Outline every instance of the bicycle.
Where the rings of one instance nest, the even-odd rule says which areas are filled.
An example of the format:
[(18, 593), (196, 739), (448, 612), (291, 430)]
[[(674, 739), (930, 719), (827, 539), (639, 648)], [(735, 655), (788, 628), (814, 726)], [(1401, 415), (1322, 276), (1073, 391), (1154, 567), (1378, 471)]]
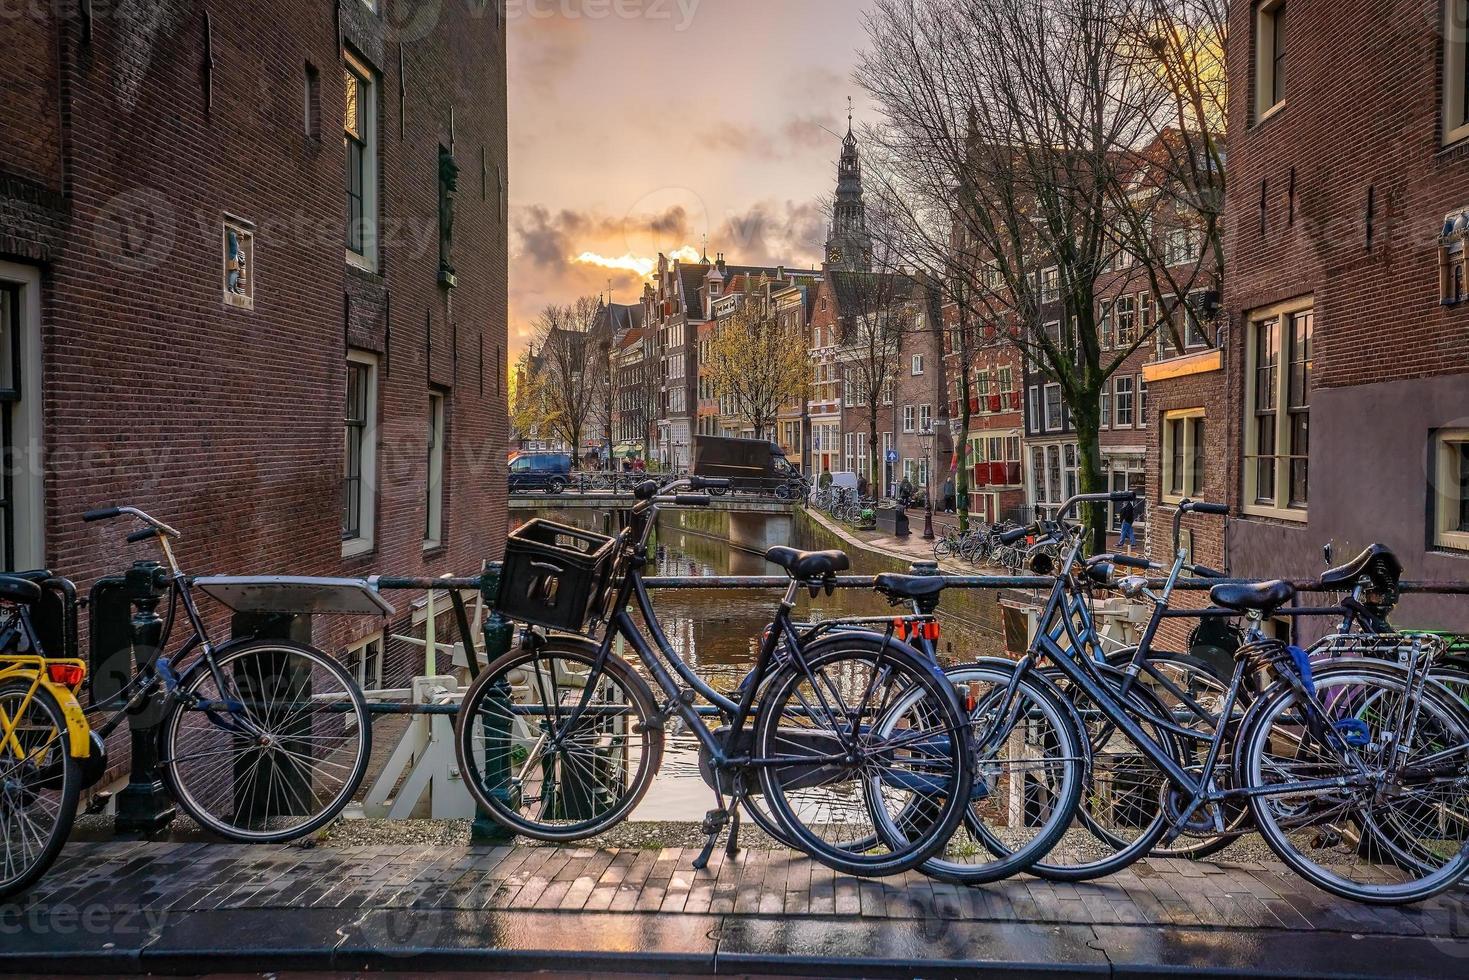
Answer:
[[(721, 489), (728, 481), (694, 478), (639, 485), (627, 525), (613, 539), (545, 522), (519, 530), (508, 546), (498, 608), (525, 625), (521, 645), (489, 665), (466, 693), (457, 724), (457, 757), (467, 786), (484, 813), (514, 833), (556, 843), (594, 837), (627, 817), (646, 792), (662, 760), (666, 727), (675, 722), (695, 734), (715, 788), (716, 807), (705, 818), (706, 845), (694, 866), (705, 866), (720, 835), (728, 828), (727, 853), (737, 850), (739, 820), (756, 783), (778, 829), (808, 855), (841, 872), (864, 876), (898, 873), (920, 865), (942, 848), (959, 822), (971, 789), (968, 720), (951, 685), (912, 647), (890, 636), (842, 631), (804, 638), (790, 620), (799, 590), (827, 590), (848, 562), (844, 553), (772, 548), (765, 559), (785, 569), (790, 580), (770, 626), (762, 635), (753, 672), (734, 698), (717, 692), (677, 655), (660, 624), (642, 577), (660, 504), (699, 506), (709, 502), (707, 495), (670, 491)], [(663, 698), (612, 648), (619, 640), (631, 648)], [(713, 707), (719, 724), (711, 731), (694, 706), (700, 699)], [(925, 817), (908, 824), (898, 818), (916, 808)]]
[[(227, 839), (244, 843), (278, 843), (305, 837), (334, 820), (353, 797), (365, 774), (371, 751), (371, 726), (365, 698), (352, 677), (332, 657), (310, 646), (286, 640), (239, 639), (215, 644), (194, 600), (191, 578), (180, 568), (171, 544), (181, 533), (137, 508), (126, 506), (95, 509), (82, 516), (88, 523), (130, 516), (146, 526), (127, 536), (128, 543), (156, 542), (164, 559), (151, 584), (167, 593), (168, 605), (156, 650), (135, 649), (136, 669), (114, 695), (88, 708), (88, 714), (113, 713), (95, 730), (98, 745), (133, 715), (151, 705), (159, 714), (159, 768), (166, 788), (181, 807), (202, 826)], [(173, 654), (166, 655), (180, 612), (191, 633)]]
[[(1262, 837), (1282, 861), (1318, 887), (1342, 897), (1370, 904), (1401, 904), (1423, 900), (1457, 884), (1469, 870), (1469, 822), (1464, 811), (1465, 788), (1469, 786), (1469, 710), (1434, 690), (1420, 664), (1401, 671), (1371, 662), (1333, 663), (1308, 673), (1283, 641), (1266, 634), (1263, 625), (1295, 596), (1287, 582), (1221, 583), (1209, 592), (1214, 604), (1245, 616), (1250, 626), (1236, 659), (1220, 718), (1232, 719), (1234, 702), (1245, 688), (1255, 694), (1234, 735), (1232, 764), (1220, 765), (1232, 724), (1216, 726), (1200, 765), (1183, 757), (1160, 708), (1135, 687), (1127, 698), (1114, 691), (1091, 657), (1083, 656), (1067, 597), (1074, 576), (1108, 573), (1106, 556), (1082, 561), (1083, 528), (1061, 526), (1068, 546), (1034, 641), (1012, 672), (1012, 686), (1036, 672), (1044, 660), (1164, 777), (1163, 790), (1153, 803), (1166, 811), (1166, 821), (1154, 822), (1126, 856), (1134, 860), (1160, 841), (1166, 844), (1188, 830), (1225, 831), (1227, 804), (1245, 802)], [(1017, 720), (1012, 707), (1003, 722), (977, 734), (981, 755), (1009, 736)], [(1080, 501), (1117, 501), (1121, 494), (1073, 496), (1058, 513), (1058, 522)], [(1073, 646), (1062, 648), (1050, 627), (1057, 619)], [(997, 855), (1010, 853), (999, 840), (986, 842)]]
[[(0, 575), (0, 603), (5, 621), (0, 627), (0, 756), (0, 897), (3, 901), (26, 890), (42, 877), (61, 851), (73, 825), (85, 776), (84, 765), (93, 750), (77, 695), (86, 677), (86, 663), (74, 657), (51, 658), (30, 613), (48, 592), (57, 595), (68, 612), (74, 611), (75, 591), (71, 584), (42, 571), (17, 575)], [(67, 629), (73, 650), (75, 632)]]

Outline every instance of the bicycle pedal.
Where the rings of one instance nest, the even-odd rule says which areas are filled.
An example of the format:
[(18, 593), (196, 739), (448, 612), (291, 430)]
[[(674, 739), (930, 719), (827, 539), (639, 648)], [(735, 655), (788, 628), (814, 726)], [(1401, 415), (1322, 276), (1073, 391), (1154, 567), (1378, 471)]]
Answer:
[(730, 818), (729, 811), (722, 809), (708, 811), (701, 824), (701, 832), (707, 835), (717, 835), (727, 824)]

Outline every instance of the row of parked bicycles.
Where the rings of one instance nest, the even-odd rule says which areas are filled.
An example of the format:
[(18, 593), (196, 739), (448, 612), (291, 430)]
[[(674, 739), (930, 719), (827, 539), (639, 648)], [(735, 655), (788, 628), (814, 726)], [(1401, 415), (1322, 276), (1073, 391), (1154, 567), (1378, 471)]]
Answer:
[[(755, 666), (734, 690), (717, 691), (680, 658), (661, 626), (643, 577), (659, 506), (699, 504), (720, 482), (696, 479), (640, 485), (626, 528), (609, 540), (544, 523), (511, 540), (506, 560), (506, 613), (527, 624), (521, 645), (488, 667), (468, 691), (457, 723), (459, 763), (477, 803), (500, 824), (530, 838), (566, 843), (599, 834), (626, 818), (653, 782), (670, 728), (685, 727), (699, 742), (702, 774), (714, 794), (701, 866), (726, 832), (732, 853), (743, 816), (774, 838), (843, 873), (873, 877), (919, 868), (938, 879), (974, 885), (1025, 872), (1075, 882), (1113, 873), (1148, 854), (1201, 858), (1255, 833), (1296, 873), (1337, 896), (1378, 905), (1416, 902), (1454, 886), (1469, 870), (1469, 668), (1435, 635), (1396, 632), (1388, 622), (1402, 568), (1382, 546), (1323, 574), (1312, 588), (1342, 593), (1339, 629), (1306, 651), (1281, 638), (1275, 625), (1297, 599), (1291, 583), (1221, 580), (1210, 589), (1208, 609), (1173, 609), (1181, 578), (1222, 578), (1177, 548), (1168, 565), (1126, 555), (1085, 555), (1086, 530), (1069, 519), (1079, 502), (1131, 501), (1131, 493), (1076, 496), (1049, 522), (1000, 532), (1001, 541), (1051, 540), (1060, 558), (1036, 553), (1032, 571), (1054, 578), (1033, 642), (1022, 658), (939, 664), (935, 614), (948, 580), (941, 576), (880, 575), (870, 584), (901, 611), (895, 616), (797, 622), (798, 595), (833, 590), (849, 562), (842, 552), (772, 548), (765, 558), (788, 573), (787, 587), (759, 644)], [(1223, 664), (1153, 649), (1161, 621), (1182, 614), (1206, 621), (1243, 619)], [(1138, 647), (1105, 655), (1093, 613), (1096, 598), (1120, 592), (1153, 607)], [(1221, 505), (1184, 502), (1174, 523), (1189, 513), (1225, 515)]]
[(957, 558), (977, 566), (1003, 568), (1018, 573), (1029, 565), (1039, 553), (1047, 555), (1053, 562), (1060, 557), (1063, 539), (1056, 528), (1042, 526), (1042, 533), (1017, 536), (1012, 534), (1025, 526), (1011, 520), (1001, 520), (993, 523), (973, 522), (962, 532), (956, 525), (944, 528), (933, 543), (934, 559)]
[(883, 500), (863, 495), (856, 489), (833, 485), (813, 491), (808, 501), (809, 507), (822, 511), (835, 519), (854, 526), (862, 524), (866, 515), (873, 514), (880, 506), (897, 506), (892, 500)]
[[(1177, 547), (1168, 565), (1126, 555), (1085, 555), (1086, 530), (1069, 519), (1079, 502), (1132, 500), (1130, 493), (1073, 497), (1051, 522), (1001, 531), (1003, 543), (1051, 541), (1059, 557), (1034, 551), (1030, 570), (1053, 579), (1030, 649), (1019, 659), (940, 663), (937, 614), (947, 578), (888, 574), (864, 581), (898, 608), (894, 615), (800, 622), (797, 597), (851, 585), (845, 553), (774, 547), (765, 557), (788, 576), (750, 672), (733, 690), (717, 690), (679, 656), (660, 623), (644, 577), (659, 507), (705, 505), (727, 482), (695, 478), (639, 483), (624, 528), (609, 537), (536, 519), (509, 537), (497, 608), (520, 625), (519, 642), (480, 671), (465, 694), (455, 728), (458, 767), (477, 805), (506, 829), (538, 840), (568, 842), (595, 836), (628, 817), (655, 779), (671, 729), (685, 728), (698, 739), (701, 771), (714, 796), (701, 866), (724, 835), (732, 852), (745, 817), (771, 837), (843, 873), (878, 877), (918, 868), (941, 880), (977, 885), (1023, 872), (1071, 882), (1110, 874), (1149, 854), (1201, 858), (1253, 833), (1302, 877), (1341, 897), (1379, 905), (1416, 902), (1456, 885), (1469, 870), (1469, 664), (1436, 635), (1396, 632), (1388, 621), (1398, 598), (1401, 565), (1381, 546), (1323, 574), (1312, 588), (1340, 594), (1340, 623), (1331, 636), (1302, 651), (1275, 629), (1297, 599), (1291, 583), (1218, 581), (1207, 610), (1173, 608), (1182, 578), (1222, 578)], [(160, 769), (182, 809), (226, 839), (276, 842), (307, 834), (334, 818), (358, 787), (371, 743), (362, 695), (330, 656), (296, 644), (262, 640), (213, 643), (169, 544), (178, 533), (132, 507), (89, 513), (91, 521), (130, 516), (144, 524), (130, 539), (156, 541), (166, 559), (158, 574), (169, 598), (164, 630), (114, 699), (82, 709), (85, 661), (47, 657), (57, 640), (31, 617), (51, 600), (77, 605), (65, 582), (45, 572), (0, 577), (0, 804), (6, 895), (33, 883), (65, 841), (82, 787), (102, 772), (105, 735), (142, 702), (161, 706)], [(1137, 648), (1105, 654), (1093, 611), (1098, 597), (1122, 593), (1153, 608)], [(1155, 650), (1159, 624), (1173, 615), (1228, 622), (1218, 659)], [(1174, 521), (1189, 513), (1224, 515), (1221, 505), (1184, 502)], [(178, 618), (191, 634), (180, 646), (167, 640)], [(93, 729), (88, 715), (116, 713)]]

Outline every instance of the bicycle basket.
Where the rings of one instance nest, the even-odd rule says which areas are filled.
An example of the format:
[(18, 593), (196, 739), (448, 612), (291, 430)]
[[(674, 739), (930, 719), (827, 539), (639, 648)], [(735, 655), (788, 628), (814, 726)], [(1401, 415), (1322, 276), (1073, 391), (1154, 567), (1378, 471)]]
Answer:
[(551, 629), (581, 633), (594, 612), (613, 565), (616, 552), (615, 538), (535, 518), (513, 532), (507, 542), (496, 607), (508, 618)]

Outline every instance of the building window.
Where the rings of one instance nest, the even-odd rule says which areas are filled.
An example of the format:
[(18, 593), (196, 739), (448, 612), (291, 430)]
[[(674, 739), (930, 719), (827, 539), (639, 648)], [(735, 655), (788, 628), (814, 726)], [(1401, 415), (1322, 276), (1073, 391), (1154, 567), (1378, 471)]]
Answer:
[(380, 691), (383, 687), (384, 637), (379, 633), (348, 647), (343, 658), (345, 668), (363, 691)]
[(1448, 0), (1445, 4), (1444, 49), (1443, 134), (1444, 145), (1457, 142), (1469, 136), (1469, 0)]
[(1028, 390), (1028, 422), (1031, 432), (1039, 432), (1041, 428), (1040, 409), (1040, 390), (1038, 386), (1031, 385)]
[(1137, 408), (1136, 427), (1145, 428), (1149, 425), (1148, 408), (1148, 389), (1147, 382), (1142, 374), (1138, 374), (1135, 381), (1137, 402)]
[(1133, 379), (1131, 375), (1114, 378), (1113, 383), (1115, 396), (1114, 405), (1114, 416), (1115, 426), (1119, 428), (1129, 428), (1133, 426), (1134, 413), (1133, 396)]
[[(1141, 528), (1147, 524), (1146, 471), (1146, 462), (1143, 456), (1110, 456), (1107, 461), (1107, 485), (1110, 492), (1119, 493), (1130, 491), (1136, 494), (1137, 498), (1133, 506), (1135, 527)], [(1120, 532), (1122, 504), (1108, 503), (1108, 525), (1111, 531)]]
[(352, 55), (344, 53), (343, 77), (345, 94), (344, 135), (346, 158), (347, 239), (346, 248), (348, 261), (370, 270), (375, 269), (377, 263), (376, 202), (377, 152), (376, 125), (376, 87), (371, 70)]
[(920, 376), (924, 374), (924, 359), (922, 354), (914, 354), (911, 359), (910, 372), (912, 376)]
[(345, 410), (345, 433), (342, 522), (343, 557), (365, 553), (373, 548), (375, 515), (377, 358), (371, 354), (353, 351), (348, 353)]
[(0, 547), (0, 566), (9, 570), (44, 567), (43, 467), (21, 462), (40, 457), (32, 454), (42, 443), (42, 412), (40, 394), (40, 274), (36, 268), (0, 262), (0, 463)]
[(1304, 303), (1278, 307), (1251, 318), (1247, 335), (1245, 491), (1246, 511), (1302, 520), (1308, 501), (1309, 413), (1312, 366), (1313, 309)]
[(1164, 417), (1162, 439), (1162, 499), (1175, 503), (1186, 497), (1196, 497), (1203, 488), (1205, 449), (1205, 411), (1201, 409), (1169, 411)]
[(1433, 448), (1434, 540), (1437, 547), (1469, 551), (1469, 429), (1442, 430), (1435, 434)]
[(1115, 346), (1122, 348), (1131, 343), (1134, 335), (1136, 318), (1134, 297), (1130, 296), (1119, 297), (1115, 302), (1111, 319), (1115, 332)]
[(443, 541), (443, 518), (446, 418), (446, 396), (439, 392), (430, 392), (428, 403), (428, 434), (426, 492), (426, 517), (424, 539), (424, 549), (439, 547)]
[(1165, 263), (1170, 266), (1194, 263), (1198, 259), (1199, 251), (1198, 245), (1199, 237), (1195, 229), (1173, 229), (1167, 235), (1165, 242)]
[(1055, 267), (1049, 267), (1041, 271), (1041, 302), (1046, 303), (1058, 301), (1060, 295), (1059, 269)]
[(919, 406), (918, 420), (919, 432), (928, 432), (933, 429), (932, 404), (923, 404)]
[(1063, 420), (1063, 404), (1061, 387), (1057, 384), (1052, 383), (1044, 386), (1045, 430), (1049, 432), (1058, 431), (1062, 428)]
[(1286, 35), (1287, 25), (1286, 0), (1263, 0), (1256, 9), (1256, 120), (1261, 121), (1276, 111), (1284, 104), (1286, 77)]
[(915, 406), (906, 404), (903, 408), (903, 431), (906, 433), (911, 433), (915, 431), (915, 425), (916, 417)]

